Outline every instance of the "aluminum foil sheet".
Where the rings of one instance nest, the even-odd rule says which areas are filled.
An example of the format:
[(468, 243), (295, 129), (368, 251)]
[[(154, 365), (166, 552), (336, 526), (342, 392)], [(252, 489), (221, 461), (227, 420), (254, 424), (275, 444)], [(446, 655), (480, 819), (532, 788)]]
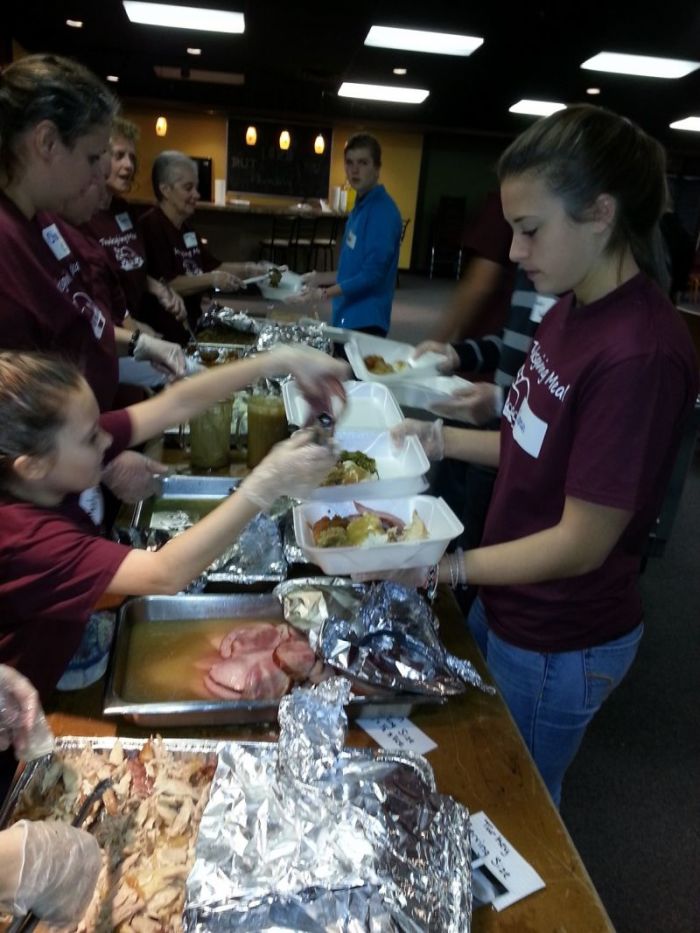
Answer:
[(321, 321), (317, 323), (307, 322), (303, 324), (297, 323), (282, 323), (269, 321), (259, 324), (258, 336), (256, 344), (256, 350), (266, 350), (278, 343), (290, 343), (303, 344), (328, 353), (332, 353), (332, 341), (324, 334), (324, 327)]
[(494, 688), (486, 685), (470, 662), (448, 654), (438, 636), (436, 619), (429, 606), (415, 590), (390, 582), (384, 582), (370, 587), (354, 612), (329, 615), (322, 624), (315, 650), (330, 666), (358, 681), (393, 690), (445, 696), (463, 693), (467, 683), (487, 693), (495, 693)]
[(188, 879), (184, 926), (189, 933), (209, 931), (306, 931), (310, 933), (400, 933), (426, 931), (469, 933), (471, 917), (471, 877), (468, 811), (453, 801), (436, 793), (430, 766), (418, 756), (342, 750), (346, 724), (343, 702), (349, 685), (340, 677), (309, 689), (298, 688), (280, 704), (280, 744), (254, 747), (236, 743), (220, 747), (218, 768), (200, 827), (195, 864)]
[(201, 315), (197, 325), (197, 331), (212, 330), (227, 330), (245, 333), (259, 334), (260, 322), (244, 312), (214, 303)]
[(285, 620), (299, 630), (319, 632), (324, 621), (330, 616), (339, 614), (345, 616), (351, 614), (360, 603), (367, 589), (366, 584), (356, 583), (345, 577), (311, 577), (287, 580), (273, 589), (273, 595), (277, 597), (282, 605)]

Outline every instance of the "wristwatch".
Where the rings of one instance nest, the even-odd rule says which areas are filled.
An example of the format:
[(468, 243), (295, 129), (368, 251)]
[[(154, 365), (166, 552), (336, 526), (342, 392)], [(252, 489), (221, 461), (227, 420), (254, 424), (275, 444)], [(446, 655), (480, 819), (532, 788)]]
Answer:
[(127, 353), (129, 357), (133, 357), (135, 353), (136, 346), (138, 342), (141, 334), (139, 327), (132, 332), (128, 345)]

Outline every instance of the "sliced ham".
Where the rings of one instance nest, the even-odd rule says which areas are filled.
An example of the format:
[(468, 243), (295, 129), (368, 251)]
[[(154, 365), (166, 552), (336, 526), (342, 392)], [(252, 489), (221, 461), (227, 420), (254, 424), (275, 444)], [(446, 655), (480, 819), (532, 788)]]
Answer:
[(284, 695), (290, 687), (289, 677), (276, 664), (271, 652), (262, 651), (228, 659), (213, 665), (205, 679), (208, 685), (210, 680), (227, 690), (238, 694), (240, 699), (275, 699)]
[(234, 652), (253, 652), (265, 649), (273, 650), (280, 642), (284, 638), (288, 637), (289, 631), (287, 625), (276, 625), (272, 623), (252, 623), (245, 626), (240, 626), (231, 630), (222, 640), (218, 650), (223, 658), (230, 658)]
[(315, 653), (306, 640), (301, 638), (290, 638), (278, 645), (274, 650), (273, 657), (278, 666), (295, 681), (303, 681), (307, 679), (316, 661)]
[(385, 528), (396, 527), (399, 531), (403, 531), (405, 524), (403, 520), (391, 513), (378, 510), (365, 505), (353, 499), (353, 503), (359, 514), (364, 514), (368, 513), (376, 515), (380, 520)]

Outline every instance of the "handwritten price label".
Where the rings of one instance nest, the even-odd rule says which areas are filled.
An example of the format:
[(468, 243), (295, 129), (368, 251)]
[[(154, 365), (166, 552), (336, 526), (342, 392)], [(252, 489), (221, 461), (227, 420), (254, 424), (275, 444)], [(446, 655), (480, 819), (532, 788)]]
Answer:
[(384, 749), (393, 750), (409, 751), (419, 754), (424, 754), (437, 747), (435, 742), (426, 734), (416, 727), (407, 717), (384, 717), (380, 718), (359, 718), (356, 723), (362, 728)]
[(476, 881), (476, 874), (480, 873), (485, 883), (484, 890), (492, 889), (493, 893), (489, 899), (496, 909), (500, 910), (545, 886), (543, 880), (512, 846), (483, 812), (479, 812), (470, 816), (471, 832), (472, 866)]

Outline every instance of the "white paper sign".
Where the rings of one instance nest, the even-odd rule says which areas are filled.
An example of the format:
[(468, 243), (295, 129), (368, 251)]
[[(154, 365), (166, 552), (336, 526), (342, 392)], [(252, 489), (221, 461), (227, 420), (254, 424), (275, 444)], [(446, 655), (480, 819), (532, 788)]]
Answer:
[(470, 815), (472, 858), (472, 867), (475, 893), (479, 885), (479, 874), (484, 883), (481, 887), (485, 889), (492, 888), (496, 896), (490, 901), (495, 908), (500, 911), (526, 896), (546, 886), (543, 880), (511, 845), (483, 812)]
[(436, 743), (426, 734), (416, 727), (407, 717), (384, 717), (380, 718), (360, 718), (355, 721), (362, 728), (384, 749), (407, 751), (423, 754), (437, 747)]

